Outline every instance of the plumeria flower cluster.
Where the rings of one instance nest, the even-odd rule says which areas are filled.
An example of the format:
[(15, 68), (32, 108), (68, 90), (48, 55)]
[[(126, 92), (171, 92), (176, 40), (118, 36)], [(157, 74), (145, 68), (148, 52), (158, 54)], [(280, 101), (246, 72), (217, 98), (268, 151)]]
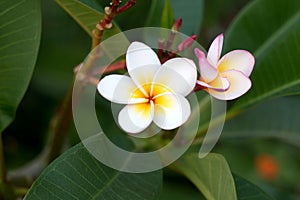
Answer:
[(254, 57), (248, 51), (242, 50), (235, 50), (228, 53), (220, 59), (223, 42), (223, 34), (220, 34), (212, 43), (206, 56), (204, 52), (199, 49), (195, 48), (195, 54), (199, 61), (200, 79), (197, 81), (197, 71), (195, 63), (191, 60), (186, 58), (173, 58), (168, 60), (162, 64), (154, 51), (144, 43), (138, 42), (131, 43), (126, 54), (126, 62), (128, 75), (110, 75), (103, 78), (98, 84), (97, 89), (101, 95), (112, 102), (125, 105), (118, 115), (118, 120), (119, 124), (124, 131), (134, 134), (142, 132), (153, 122), (159, 127), (165, 130), (175, 129), (185, 123), (191, 114), (191, 108), (189, 102), (186, 98), (193, 90), (202, 89), (206, 91), (215, 98), (223, 100), (232, 100), (246, 93), (251, 88), (251, 82), (249, 78), (255, 62)]

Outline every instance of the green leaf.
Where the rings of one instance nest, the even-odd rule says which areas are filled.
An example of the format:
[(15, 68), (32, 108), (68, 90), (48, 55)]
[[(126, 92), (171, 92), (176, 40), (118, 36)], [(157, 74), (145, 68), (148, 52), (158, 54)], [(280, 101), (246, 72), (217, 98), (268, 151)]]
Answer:
[(134, 6), (133, 6), (129, 9), (117, 15), (114, 19), (118, 24), (121, 28), (123, 30), (127, 30), (135, 28), (145, 27), (146, 22), (150, 11), (150, 9), (149, 9), (152, 5), (153, 0), (142, 1), (138, 0)]
[[(197, 36), (200, 31), (200, 29), (203, 17), (204, 4), (204, 0), (170, 0), (171, 6), (176, 20), (177, 19), (181, 18), (183, 19), (183, 23), (181, 28), (180, 31), (181, 32), (187, 35), (196, 34)], [(159, 26), (161, 21), (163, 9), (164, 7), (164, 1), (160, 0), (152, 0), (152, 5), (151, 3), (150, 11), (148, 16), (146, 25), (149, 26)]]
[(283, 97), (267, 101), (250, 109), (234, 118), (226, 122), (220, 139), (237, 138), (241, 138), (245, 139), (250, 138), (265, 137), (271, 137), (281, 139), (291, 143), (295, 145), (300, 146), (300, 126), (299, 122), (300, 114), (299, 112), (300, 108), (300, 96), (293, 96), (289, 97)]
[(192, 181), (207, 199), (211, 199), (218, 200), (216, 199), (229, 200), (233, 200), (237, 199), (234, 181), (229, 167), (226, 161), (222, 155), (218, 154), (211, 153), (202, 159), (200, 159), (196, 153), (192, 153), (185, 156), (175, 163), (175, 167), (182, 173), (191, 181)]
[(0, 6), (0, 63), (1, 61), (0, 73), (0, 133), (11, 123), (14, 118), (17, 107), (22, 99), (30, 81), (36, 60), (39, 46), (41, 30), (41, 20), (40, 1), (36, 0), (24, 0), (20, 1), (16, 0), (2, 0)]
[(205, 199), (199, 191), (188, 180), (183, 177), (166, 177), (164, 176), (163, 188), (160, 198), (159, 196), (159, 200), (181, 200), (185, 199), (190, 200), (205, 200)]
[(236, 175), (233, 175), (236, 187), (238, 199), (241, 200), (272, 200), (273, 198), (265, 193), (265, 192), (258, 187), (252, 183), (241, 177)]
[[(92, 32), (95, 28), (96, 24), (98, 24), (100, 20), (104, 18), (104, 14), (99, 12), (100, 11), (95, 10), (76, 0), (56, 0), (57, 3), (75, 20), (92, 38)], [(121, 32), (117, 25), (114, 22), (113, 25), (111, 29), (107, 30), (105, 30), (103, 36), (102, 40), (104, 40), (109, 37), (116, 34)]]
[(172, 26), (174, 22), (174, 16), (171, 4), (170, 5), (170, 0), (165, 0), (165, 2), (162, 14), (161, 21), (161, 27), (164, 28), (170, 28), (168, 29), (172, 28)]
[(204, 0), (170, 0), (171, 2), (171, 6), (172, 6), (175, 17), (175, 19), (181, 18), (183, 19), (183, 23), (181, 28), (180, 31), (181, 32), (187, 35), (196, 34), (197, 36), (200, 31), (201, 24), (203, 15), (204, 5)]
[(145, 26), (152, 27), (159, 27), (161, 22), (162, 10), (163, 12), (164, 6), (164, 1), (160, 0), (152, 0), (152, 1), (151, 5), (149, 9), (149, 13), (146, 21)]
[(300, 92), (300, 58), (299, 54), (300, 50), (300, 0), (289, 0), (285, 1), (275, 0), (254, 0), (249, 6), (244, 9), (232, 24), (226, 33), (225, 42), (225, 52), (234, 49), (244, 49), (248, 50), (254, 54), (256, 59), (256, 64), (251, 77), (253, 85), (250, 91), (236, 102), (235, 109), (241, 109), (275, 96), (291, 95)]
[(102, 13), (104, 12), (104, 9), (102, 9), (106, 6), (109, 6), (109, 2), (110, 4), (111, 0), (103, 0), (99, 1), (95, 0), (77, 0), (80, 2), (93, 9), (98, 11)]
[(66, 152), (51, 164), (46, 169), (34, 183), (25, 198), (26, 200), (35, 199), (100, 199), (113, 200), (117, 199), (124, 200), (141, 200), (139, 199), (148, 200), (157, 199), (161, 189), (162, 181), (162, 175), (161, 171), (157, 171), (149, 173), (139, 174), (124, 173), (110, 168), (101, 163), (92, 156), (89, 153), (81, 143)]

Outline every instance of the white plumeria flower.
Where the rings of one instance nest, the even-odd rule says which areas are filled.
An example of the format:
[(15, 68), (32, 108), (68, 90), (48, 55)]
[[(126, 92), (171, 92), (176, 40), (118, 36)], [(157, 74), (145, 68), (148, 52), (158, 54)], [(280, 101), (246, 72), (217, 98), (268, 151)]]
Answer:
[(200, 80), (197, 80), (197, 85), (204, 88), (209, 94), (218, 99), (225, 100), (231, 100), (239, 97), (248, 91), (251, 87), (251, 81), (249, 77), (253, 69), (255, 62), (254, 56), (249, 52), (245, 50), (235, 50), (230, 52), (225, 55), (220, 59), (223, 43), (224, 34), (221, 34), (215, 38), (210, 47), (207, 54), (207, 57), (205, 57), (205, 53), (198, 49), (195, 49), (195, 53), (199, 60), (200, 73), (201, 75)]
[(141, 132), (149, 126), (153, 122), (159, 127), (165, 130), (170, 130), (178, 127), (185, 123), (190, 115), (191, 111), (190, 105), (188, 101), (185, 97), (194, 89), (197, 78), (197, 72), (195, 64), (192, 60), (185, 58), (176, 58), (168, 60), (162, 66), (155, 52), (149, 47), (143, 43), (139, 42), (132, 42), (129, 47), (126, 54), (126, 63), (129, 76), (123, 75), (109, 75), (103, 78), (99, 83), (97, 87), (100, 94), (111, 102), (122, 104), (127, 104), (120, 112), (118, 116), (118, 121), (121, 128), (128, 133), (137, 133)]

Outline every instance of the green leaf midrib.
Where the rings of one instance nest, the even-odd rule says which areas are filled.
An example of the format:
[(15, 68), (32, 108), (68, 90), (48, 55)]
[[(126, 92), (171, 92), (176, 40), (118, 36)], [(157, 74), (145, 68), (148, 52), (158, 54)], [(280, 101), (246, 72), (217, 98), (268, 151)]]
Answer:
[(274, 88), (275, 89), (268, 91), (270, 92), (265, 92), (264, 94), (260, 95), (255, 98), (252, 98), (252, 99), (245, 102), (246, 103), (238, 104), (238, 106), (235, 106), (234, 109), (239, 109), (245, 106), (249, 105), (253, 105), (255, 103), (264, 99), (266, 99), (271, 96), (278, 93), (283, 90), (300, 84), (300, 79), (298, 79), (286, 84), (285, 84), (280, 87)]
[[(74, 14), (70, 11), (69, 10), (68, 6), (75, 6), (77, 5), (73, 2), (66, 4), (68, 3), (61, 3), (61, 1), (55, 0), (57, 4), (63, 8), (70, 16), (74, 16), (74, 20), (88, 33), (91, 37), (93, 36), (92, 33), (88, 28), (88, 27), (83, 24), (78, 18), (80, 15), (76, 14), (78, 15), (72, 15)], [(88, 7), (89, 9), (90, 9), (90, 12), (87, 12), (83, 15), (87, 15), (86, 14), (94, 12), (95, 14), (99, 15), (99, 19), (100, 21), (100, 16), (104, 14), (99, 13), (98, 11), (93, 9), (93, 8)], [(87, 7), (85, 4), (84, 4), (79, 1), (75, 3), (82, 5), (80, 6), (84, 7)], [(96, 24), (95, 25), (96, 27)]]
[(300, 11), (297, 12), (291, 16), (289, 20), (285, 23), (275, 32), (269, 37), (269, 39), (264, 42), (254, 53), (256, 59), (258, 60), (266, 54), (268, 49), (270, 49), (274, 46), (278, 44), (281, 40), (280, 39), (285, 37), (285, 34), (290, 30), (292, 30), (292, 27), (299, 23), (300, 17)]
[[(110, 185), (114, 183), (114, 179), (115, 180), (121, 175), (121, 171), (118, 170), (114, 175), (113, 177), (108, 180), (110, 181), (107, 181), (105, 185), (102, 189), (97, 192), (93, 198), (94, 199), (100, 194), (104, 191), (108, 189), (106, 188), (109, 188)], [(143, 198), (143, 197), (136, 193), (133, 193), (137, 196)], [(123, 165), (124, 166), (128, 163), (126, 162), (124, 162)], [(127, 162), (130, 158), (128, 156)]]
[[(254, 52), (255, 57), (258, 62), (268, 53), (268, 50), (277, 45), (285, 38), (287, 37), (287, 33), (291, 30), (293, 30), (293, 27), (297, 25), (299, 23), (300, 19), (300, 10), (290, 17), (288, 21), (278, 28), (276, 32), (275, 32)], [(256, 97), (237, 105), (234, 109), (239, 109), (248, 105), (252, 105), (275, 94), (279, 93), (284, 90), (300, 84), (300, 79), (298, 79), (282, 85), (266, 92), (263, 94), (256, 96)]]
[[(91, 194), (83, 188), (79, 186), (77, 187), (80, 187), (82, 189), (92, 197), (92, 199), (95, 199), (100, 196), (98, 195), (100, 194), (108, 188), (114, 181), (115, 180), (121, 175), (121, 173), (120, 171), (116, 171), (112, 177), (107, 180), (109, 181), (104, 181), (103, 183), (104, 187), (99, 190), (100, 191), (94, 190), (98, 192)], [(79, 151), (86, 148), (83, 145), (80, 149), (79, 147), (77, 151)], [(71, 182), (73, 182), (73, 180), (69, 178), (71, 177), (65, 177)], [(65, 161), (64, 159), (57, 163), (57, 165), (62, 162), (66, 162)], [(51, 184), (55, 184), (48, 180), (44, 180)], [(86, 165), (86, 163), (81, 159), (80, 159), (83, 164)], [(70, 194), (70, 195), (74, 197), (72, 194), (66, 191), (64, 192), (66, 192)], [(44, 175), (46, 175), (50, 173), (52, 171), (48, 171), (48, 173)], [(38, 184), (38, 185), (43, 186), (42, 184)], [(94, 173), (93, 169), (92, 171), (91, 169), (92, 173)], [(106, 176), (106, 175), (104, 172), (103, 174)], [(101, 169), (102, 170), (100, 166), (99, 169)], [(54, 170), (56, 170), (55, 167)], [(73, 166), (72, 168), (74, 169)], [(92, 182), (91, 184), (93, 185)], [(102, 179), (101, 181), (103, 181)], [(97, 164), (98, 166), (98, 163)]]

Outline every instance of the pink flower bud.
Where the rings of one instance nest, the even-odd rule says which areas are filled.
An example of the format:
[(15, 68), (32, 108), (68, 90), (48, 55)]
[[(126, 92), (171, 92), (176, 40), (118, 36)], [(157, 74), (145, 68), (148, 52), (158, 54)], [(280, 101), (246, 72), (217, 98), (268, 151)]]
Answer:
[(183, 41), (183, 42), (180, 43), (177, 48), (179, 52), (180, 52), (190, 47), (193, 43), (196, 38), (196, 35), (193, 35), (191, 36)]
[(178, 32), (182, 24), (182, 18), (178, 18), (180, 19), (177, 19), (174, 23), (172, 27), (172, 31), (177, 32)]

